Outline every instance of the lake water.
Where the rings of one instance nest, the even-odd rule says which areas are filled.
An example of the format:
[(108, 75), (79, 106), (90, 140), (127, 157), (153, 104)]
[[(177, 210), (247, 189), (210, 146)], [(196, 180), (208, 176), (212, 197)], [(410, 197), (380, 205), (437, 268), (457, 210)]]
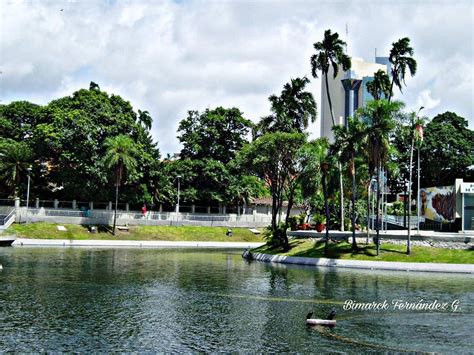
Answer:
[[(162, 351), (313, 352), (325, 351), (346, 352), (414, 351), (456, 353), (473, 351), (474, 347), (474, 277), (467, 275), (458, 275), (322, 269), (245, 262), (238, 252), (141, 249), (38, 248), (0, 248), (0, 263), (4, 268), (0, 272), (0, 351), (77, 351), (81, 352), (100, 351)], [(393, 309), (391, 302), (395, 300), (451, 303), (458, 299), (460, 308), (455, 313), (449, 308), (443, 311), (410, 311)], [(306, 314), (311, 310), (323, 318), (333, 307), (337, 310), (337, 325), (334, 329), (308, 328), (305, 324)], [(343, 310), (345, 300), (364, 302), (388, 302), (391, 309), (383, 311), (359, 311)]]

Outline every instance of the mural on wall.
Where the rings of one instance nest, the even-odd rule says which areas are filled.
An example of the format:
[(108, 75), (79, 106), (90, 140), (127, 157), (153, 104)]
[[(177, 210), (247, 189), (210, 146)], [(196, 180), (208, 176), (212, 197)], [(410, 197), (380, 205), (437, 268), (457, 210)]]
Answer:
[(433, 187), (420, 189), (421, 206), (421, 210), (420, 212), (421, 216), (427, 219), (440, 222), (449, 222), (454, 221), (455, 217), (456, 201), (456, 195), (454, 191), (454, 186), (447, 186), (443, 187)]

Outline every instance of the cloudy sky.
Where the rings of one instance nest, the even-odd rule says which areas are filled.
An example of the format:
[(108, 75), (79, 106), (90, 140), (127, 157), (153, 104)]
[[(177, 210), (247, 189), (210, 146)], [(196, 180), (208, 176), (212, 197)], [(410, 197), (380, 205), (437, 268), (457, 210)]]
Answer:
[[(349, 55), (373, 61), (375, 47), (379, 55), (388, 55), (392, 42), (407, 35), (411, 40), (418, 66), (417, 76), (407, 79), (407, 86), (400, 98), (414, 111), (423, 105), (428, 118), (449, 109), (469, 119), (470, 128), (474, 129), (473, 37), (474, 29), (474, 6), (471, 0), (455, 1), (268, 1), (259, 0), (207, 1), (91, 1), (20, 1), (0, 0), (0, 99), (2, 104), (17, 100), (27, 100), (41, 104), (89, 86), (90, 80), (98, 83), (103, 90), (120, 95), (131, 102), (135, 109), (148, 110), (154, 119), (152, 131), (163, 154), (180, 151), (176, 130), (178, 123), (190, 109), (203, 110), (221, 105), (239, 107), (246, 117), (255, 121), (269, 112), (268, 96), (281, 91), (283, 85), (291, 78), (310, 74), (309, 58), (313, 51), (312, 43), (322, 39), (324, 30), (329, 28), (347, 38)], [(313, 78), (310, 88), (319, 104), (321, 82)], [(311, 127), (314, 137), (319, 135), (318, 123)]]

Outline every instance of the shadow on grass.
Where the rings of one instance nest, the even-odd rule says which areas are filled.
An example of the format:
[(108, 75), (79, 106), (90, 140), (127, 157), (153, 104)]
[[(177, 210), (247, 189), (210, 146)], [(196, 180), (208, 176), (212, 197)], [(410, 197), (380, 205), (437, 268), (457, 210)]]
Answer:
[(88, 232), (90, 231), (90, 227), (96, 227), (97, 231), (97, 233), (108, 233), (112, 235), (112, 227), (108, 225), (82, 225), (80, 226)]

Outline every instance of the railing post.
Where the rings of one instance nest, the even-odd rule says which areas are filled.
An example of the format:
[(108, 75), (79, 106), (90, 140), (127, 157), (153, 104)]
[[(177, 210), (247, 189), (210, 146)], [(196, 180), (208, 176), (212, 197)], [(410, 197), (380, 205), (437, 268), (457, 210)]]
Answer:
[(77, 207), (77, 203), (75, 199), (72, 201), (72, 209), (76, 209)]
[(39, 207), (39, 198), (36, 198), (35, 203), (35, 208), (38, 209)]
[(17, 197), (15, 197), (14, 207), (17, 208), (21, 207), (20, 206), (20, 199)]
[(56, 199), (54, 199), (53, 203), (54, 209), (57, 209), (58, 207), (58, 200)]
[(211, 212), (211, 207), (209, 206), (207, 206), (207, 214), (210, 214)]
[(195, 212), (195, 207), (194, 203), (191, 207), (191, 213), (194, 214)]
[(222, 208), (222, 213), (225, 214), (226, 214), (226, 208), (225, 204)]
[(93, 207), (93, 202), (89, 202), (89, 208), (92, 212), (94, 205)]
[(112, 210), (112, 203), (110, 200), (108, 203), (108, 208), (106, 209), (111, 210)]
[(128, 213), (129, 209), (129, 205), (128, 201), (125, 205), (125, 209)]
[(162, 213), (163, 211), (163, 207), (161, 203), (159, 205), (159, 213)]

